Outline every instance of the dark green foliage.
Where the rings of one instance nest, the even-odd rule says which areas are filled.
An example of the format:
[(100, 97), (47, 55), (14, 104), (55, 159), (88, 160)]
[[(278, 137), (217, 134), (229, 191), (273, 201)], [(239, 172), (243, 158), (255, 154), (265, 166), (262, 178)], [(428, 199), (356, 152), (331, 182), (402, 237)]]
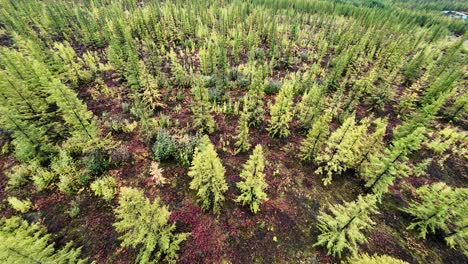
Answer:
[(109, 156), (105, 151), (101, 149), (96, 149), (98, 150), (95, 150), (83, 157), (82, 163), (83, 163), (88, 171), (93, 175), (100, 175), (104, 173), (109, 167), (111, 161)]
[(155, 143), (154, 143), (152, 148), (153, 154), (153, 158), (158, 161), (163, 161), (172, 159), (177, 157), (177, 143), (167, 131), (161, 130), (157, 135)]

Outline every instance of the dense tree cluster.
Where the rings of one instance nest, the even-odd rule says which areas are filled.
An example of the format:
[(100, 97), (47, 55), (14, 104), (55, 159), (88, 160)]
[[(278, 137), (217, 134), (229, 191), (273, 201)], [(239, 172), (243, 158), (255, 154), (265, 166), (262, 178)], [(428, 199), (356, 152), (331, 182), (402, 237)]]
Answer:
[[(0, 0), (0, 164), (2, 168), (0, 214), (0, 263), (86, 263), (80, 249), (72, 246), (78, 224), (89, 232), (98, 232), (90, 227), (104, 218), (118, 232), (122, 248), (131, 247), (133, 260), (139, 263), (178, 262), (180, 252), (190, 252), (183, 243), (202, 245), (196, 259), (202, 258), (209, 247), (222, 251), (215, 261), (230, 263), (223, 243), (240, 248), (240, 242), (270, 238), (278, 245), (275, 250), (284, 250), (289, 237), (280, 237), (278, 229), (301, 234), (301, 250), (322, 250), (346, 263), (407, 263), (390, 256), (365, 253), (359, 246), (367, 242), (373, 226), (389, 227), (375, 220), (380, 211), (387, 215), (389, 210), (405, 216), (397, 223), (407, 225), (410, 238), (440, 237), (451, 248), (468, 256), (468, 195), (464, 176), (467, 154), (467, 23), (463, 20), (441, 15), (443, 9), (468, 11), (468, 4), (462, 1), (380, 0), (327, 1), (323, 0), (181, 1), (88, 0), (76, 1), (50, 0)], [(230, 238), (220, 237), (214, 243), (195, 217), (184, 211), (193, 204), (198, 219), (209, 219), (209, 226), (223, 227)], [(59, 226), (66, 234), (58, 239), (39, 223), (48, 221), (61, 210)], [(252, 256), (251, 261), (305, 262), (301, 259), (281, 259)], [(52, 213), (42, 213), (48, 202), (59, 204)], [(80, 238), (86, 253), (91, 251), (86, 237)], [(91, 206), (97, 210), (80, 214), (80, 210)], [(396, 208), (389, 198), (403, 202)], [(312, 196), (320, 206), (311, 205)], [(116, 262), (113, 254), (106, 261)]]

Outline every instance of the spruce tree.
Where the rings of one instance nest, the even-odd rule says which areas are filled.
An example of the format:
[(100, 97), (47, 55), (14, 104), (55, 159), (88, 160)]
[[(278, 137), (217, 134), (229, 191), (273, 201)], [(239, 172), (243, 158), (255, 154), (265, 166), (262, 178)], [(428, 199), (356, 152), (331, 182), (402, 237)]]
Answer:
[(173, 262), (177, 259), (177, 252), (180, 247), (180, 243), (186, 239), (189, 234), (185, 233), (175, 233), (175, 224), (169, 222), (170, 214), (171, 214), (167, 207), (161, 204), (160, 200), (157, 196), (152, 202), (144, 196), (143, 191), (135, 188), (127, 187), (123, 187), (120, 192), (119, 203), (118, 207), (114, 209), (116, 216), (116, 222), (113, 224), (117, 232), (122, 233), (119, 238), (122, 242), (123, 247), (129, 246), (139, 250), (136, 262), (141, 263), (151, 263), (164, 261)]
[(377, 209), (376, 205), (377, 201), (376, 197), (372, 195), (369, 195), (364, 197), (359, 196), (357, 200), (358, 201), (346, 202), (342, 205), (330, 205), (329, 208), (331, 214), (326, 213), (325, 211), (321, 210), (318, 217), (318, 227), (321, 233), (318, 237), (318, 241), (313, 246), (326, 246), (328, 254), (340, 257), (343, 251), (347, 250), (353, 253), (357, 253), (357, 248), (359, 244), (368, 241), (363, 233), (363, 231), (370, 228), (374, 224), (369, 215), (377, 213)]
[(309, 161), (313, 160), (318, 152), (319, 151), (329, 135), (329, 123), (331, 122), (332, 116), (331, 111), (324, 111), (321, 117), (316, 118), (308, 132), (306, 137), (302, 143), (300, 149), (300, 156), (303, 161)]
[(293, 83), (290, 81), (286, 81), (281, 88), (279, 93), (276, 97), (275, 103), (271, 106), (270, 111), (271, 118), (268, 130), (272, 137), (278, 136), (282, 138), (288, 137), (290, 133), (289, 127), (289, 123), (293, 117)]
[(212, 210), (216, 214), (220, 212), (220, 209), (225, 199), (224, 197), (224, 193), (228, 188), (226, 181), (224, 177), (225, 171), (220, 159), (217, 154), (214, 147), (209, 138), (205, 135), (201, 139), (199, 144), (196, 149), (188, 175), (193, 178), (190, 184), (190, 189), (197, 191), (198, 202), (200, 203), (205, 210)]
[(437, 228), (449, 233), (449, 229), (448, 226), (450, 219), (460, 213), (459, 208), (467, 209), (468, 192), (468, 188), (456, 188), (454, 189), (441, 182), (430, 185), (421, 186), (417, 191), (420, 201), (412, 201), (409, 206), (403, 210), (413, 216), (414, 220), (408, 227), (408, 229), (417, 229), (419, 232), (419, 237), (425, 239), (428, 232), (435, 233)]
[(244, 165), (240, 176), (244, 181), (237, 183), (237, 187), (241, 190), (241, 194), (237, 197), (236, 202), (242, 203), (242, 205), (248, 204), (250, 208), (253, 213), (257, 213), (262, 202), (267, 199), (267, 194), (263, 191), (266, 189), (267, 185), (264, 178), (264, 173), (265, 163), (263, 154), (263, 150), (261, 145), (257, 145), (254, 150), (248, 161)]
[(62, 249), (56, 249), (51, 241), (51, 235), (47, 234), (47, 230), (39, 224), (35, 223), (30, 224), (26, 221), (16, 216), (9, 218), (2, 218), (0, 221), (0, 262), (3, 263), (74, 263), (83, 264), (87, 262), (86, 259), (80, 259), (81, 248), (73, 248), (73, 243), (69, 242)]

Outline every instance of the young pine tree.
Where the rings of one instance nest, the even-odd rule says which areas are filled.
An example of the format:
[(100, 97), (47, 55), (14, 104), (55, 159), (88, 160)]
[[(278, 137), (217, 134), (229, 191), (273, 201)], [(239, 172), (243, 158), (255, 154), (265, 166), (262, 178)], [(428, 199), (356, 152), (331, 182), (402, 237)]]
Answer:
[(346, 202), (342, 205), (330, 205), (331, 215), (321, 210), (318, 217), (318, 227), (322, 233), (318, 236), (318, 240), (313, 246), (326, 246), (328, 254), (340, 257), (343, 250), (348, 250), (353, 253), (357, 253), (357, 246), (367, 240), (363, 232), (374, 224), (369, 215), (377, 213), (377, 209), (376, 205), (377, 201), (376, 197), (372, 195), (369, 195), (364, 197), (359, 196), (357, 200), (358, 201)]
[(270, 123), (268, 130), (272, 137), (278, 136), (282, 138), (288, 137), (290, 133), (289, 128), (289, 123), (293, 117), (293, 83), (290, 81), (286, 81), (283, 85), (279, 93), (276, 97), (276, 102), (271, 106), (270, 111), (271, 118)]
[[(403, 210), (413, 216), (414, 220), (408, 227), (408, 229), (417, 229), (419, 232), (419, 237), (425, 239), (428, 232), (435, 233), (436, 229), (440, 229), (448, 233), (449, 231), (448, 225), (451, 218), (459, 214), (460, 212), (460, 208), (467, 209), (468, 192), (468, 188), (452, 188), (441, 182), (436, 184), (422, 186), (417, 190), (420, 200), (411, 202), (409, 207)], [(464, 213), (466, 217), (466, 211)]]
[(45, 228), (36, 223), (30, 224), (19, 217), (12, 217), (7, 219), (5, 218), (0, 219), (0, 263), (73, 263), (82, 264), (87, 263), (86, 259), (80, 259), (81, 248), (74, 249), (72, 242), (67, 243), (62, 249), (56, 249), (51, 241), (51, 236), (47, 232)]
[(224, 193), (228, 188), (225, 178), (224, 179), (225, 170), (217, 154), (213, 145), (206, 134), (200, 141), (200, 142), (196, 149), (188, 175), (193, 178), (190, 184), (190, 189), (197, 190), (198, 203), (201, 203), (203, 208), (207, 210), (212, 210), (216, 214), (220, 212), (220, 209), (225, 199), (224, 197)]
[(185, 233), (175, 234), (175, 224), (169, 222), (170, 212), (167, 207), (161, 204), (158, 197), (152, 202), (144, 196), (143, 191), (135, 188), (125, 187), (121, 189), (119, 200), (119, 204), (115, 211), (117, 221), (113, 224), (117, 232), (123, 233), (120, 238), (123, 247), (129, 246), (133, 248), (137, 248), (139, 251), (136, 262), (141, 263), (156, 263), (164, 260), (170, 262), (174, 262), (177, 258), (177, 253), (180, 243), (186, 239), (189, 234)]
[(264, 190), (267, 186), (264, 177), (264, 173), (265, 163), (263, 154), (263, 150), (261, 145), (257, 145), (254, 150), (248, 161), (244, 164), (243, 169), (240, 176), (244, 181), (237, 183), (237, 187), (241, 190), (241, 194), (237, 197), (236, 202), (242, 203), (242, 205), (248, 204), (250, 208), (253, 213), (257, 213), (262, 202), (266, 200), (267, 196)]
[(322, 116), (315, 119), (304, 140), (300, 148), (300, 156), (303, 161), (309, 161), (313, 160), (318, 152), (319, 151), (329, 135), (329, 124), (332, 118), (332, 114), (328, 111), (325, 111)]

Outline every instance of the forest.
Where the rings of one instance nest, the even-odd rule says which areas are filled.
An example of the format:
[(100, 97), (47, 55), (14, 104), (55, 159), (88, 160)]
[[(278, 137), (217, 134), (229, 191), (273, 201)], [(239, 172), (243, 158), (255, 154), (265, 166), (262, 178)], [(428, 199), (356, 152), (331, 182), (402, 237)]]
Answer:
[(468, 19), (443, 15), (446, 10), (468, 14), (468, 1), (461, 0), (11, 0), (0, 0), (0, 264), (97, 263), (180, 263), (187, 264), (310, 263), (379, 264), (438, 263), (468, 263)]

